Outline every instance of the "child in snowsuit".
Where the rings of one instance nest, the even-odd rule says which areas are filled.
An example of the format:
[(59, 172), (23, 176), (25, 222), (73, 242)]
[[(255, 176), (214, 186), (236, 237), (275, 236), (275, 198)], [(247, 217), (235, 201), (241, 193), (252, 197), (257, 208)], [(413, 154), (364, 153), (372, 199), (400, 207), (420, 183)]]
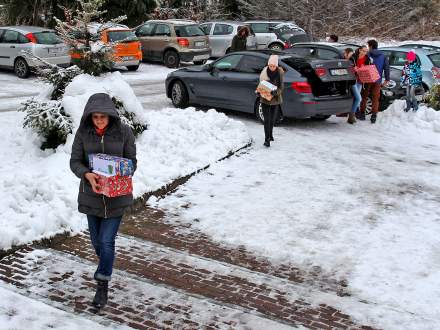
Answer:
[(406, 101), (407, 105), (405, 110), (407, 113), (412, 107), (414, 111), (418, 111), (418, 103), (416, 98), (415, 93), (417, 87), (421, 86), (422, 82), (422, 73), (420, 65), (416, 59), (416, 55), (414, 51), (410, 51), (407, 55), (407, 61), (402, 71), (401, 82), (401, 86), (406, 88)]

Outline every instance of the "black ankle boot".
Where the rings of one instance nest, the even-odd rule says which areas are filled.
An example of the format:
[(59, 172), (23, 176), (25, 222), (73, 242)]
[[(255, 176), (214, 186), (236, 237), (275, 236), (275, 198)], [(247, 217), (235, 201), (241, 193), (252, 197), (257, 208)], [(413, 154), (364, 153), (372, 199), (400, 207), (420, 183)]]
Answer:
[(97, 308), (102, 308), (107, 304), (108, 298), (108, 281), (97, 280), (97, 289), (92, 304)]
[(264, 146), (269, 147), (270, 147), (270, 141), (265, 141), (264, 144)]

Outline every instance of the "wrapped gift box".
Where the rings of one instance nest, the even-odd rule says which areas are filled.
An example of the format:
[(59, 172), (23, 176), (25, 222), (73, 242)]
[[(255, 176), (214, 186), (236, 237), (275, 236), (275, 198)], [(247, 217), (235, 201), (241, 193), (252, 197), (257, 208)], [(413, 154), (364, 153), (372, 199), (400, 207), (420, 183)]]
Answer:
[(276, 90), (277, 90), (277, 86), (274, 85), (267, 81), (261, 81), (258, 86), (257, 88), (257, 92), (265, 99), (269, 101), (271, 101), (273, 97), (271, 93)]
[(377, 81), (380, 77), (379, 73), (375, 65), (365, 65), (356, 69), (356, 72), (359, 80), (363, 83), (373, 83)]
[(89, 162), (90, 168), (91, 170), (110, 175), (129, 176), (133, 175), (133, 163), (131, 159), (124, 158), (105, 154), (90, 154), (89, 157)]
[(97, 171), (92, 171), (99, 176), (98, 180), (98, 184), (100, 187), (102, 194), (108, 197), (116, 197), (131, 194), (133, 190), (132, 180), (132, 176), (121, 176), (117, 175), (113, 176), (108, 174)]

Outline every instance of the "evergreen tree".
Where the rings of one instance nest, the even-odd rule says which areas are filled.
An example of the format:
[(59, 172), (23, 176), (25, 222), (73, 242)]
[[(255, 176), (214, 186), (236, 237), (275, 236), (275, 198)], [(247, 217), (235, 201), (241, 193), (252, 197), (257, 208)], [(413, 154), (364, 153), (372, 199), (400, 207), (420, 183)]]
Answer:
[(107, 14), (103, 16), (107, 19), (110, 19), (109, 15), (117, 16), (120, 15), (126, 15), (127, 19), (125, 22), (128, 26), (133, 27), (138, 25), (142, 23), (148, 19), (150, 14), (157, 6), (156, 0), (107, 0), (105, 7), (107, 10)]

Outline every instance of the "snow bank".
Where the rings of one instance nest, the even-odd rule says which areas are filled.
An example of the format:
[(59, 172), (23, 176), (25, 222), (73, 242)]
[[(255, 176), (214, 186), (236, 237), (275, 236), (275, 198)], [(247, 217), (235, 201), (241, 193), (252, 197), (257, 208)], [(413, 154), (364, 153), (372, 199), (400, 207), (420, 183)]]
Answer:
[(413, 111), (405, 112), (406, 104), (405, 100), (397, 100), (391, 104), (388, 109), (379, 115), (377, 124), (384, 127), (403, 130), (416, 128), (420, 130), (427, 130), (440, 133), (440, 112), (433, 109), (422, 104), (416, 112)]
[[(149, 128), (137, 139), (138, 161), (138, 169), (134, 177), (134, 196), (138, 197), (147, 192), (155, 190), (179, 177), (190, 173), (224, 156), (229, 152), (241, 147), (249, 142), (250, 138), (244, 125), (212, 110), (205, 113), (191, 108), (185, 110), (167, 109), (160, 111), (144, 111), (130, 87), (121, 77), (119, 71), (102, 77), (94, 77), (83, 75), (76, 77), (66, 89), (63, 105), (68, 113), (72, 115), (75, 127), (79, 125), (83, 109), (90, 95), (99, 92), (106, 92), (121, 99), (128, 110), (134, 112), (145, 122), (149, 122)], [(0, 137), (4, 162), (0, 162), (0, 196), (2, 213), (0, 219), (0, 249), (6, 249), (14, 245), (26, 243), (65, 231), (77, 232), (85, 228), (84, 216), (78, 213), (76, 200), (79, 181), (70, 171), (69, 164), (73, 134), (68, 137), (66, 144), (57, 148), (56, 153), (52, 150), (41, 151), (39, 147), (40, 143), (34, 133), (22, 129), (23, 113), (12, 112), (1, 114)]]

